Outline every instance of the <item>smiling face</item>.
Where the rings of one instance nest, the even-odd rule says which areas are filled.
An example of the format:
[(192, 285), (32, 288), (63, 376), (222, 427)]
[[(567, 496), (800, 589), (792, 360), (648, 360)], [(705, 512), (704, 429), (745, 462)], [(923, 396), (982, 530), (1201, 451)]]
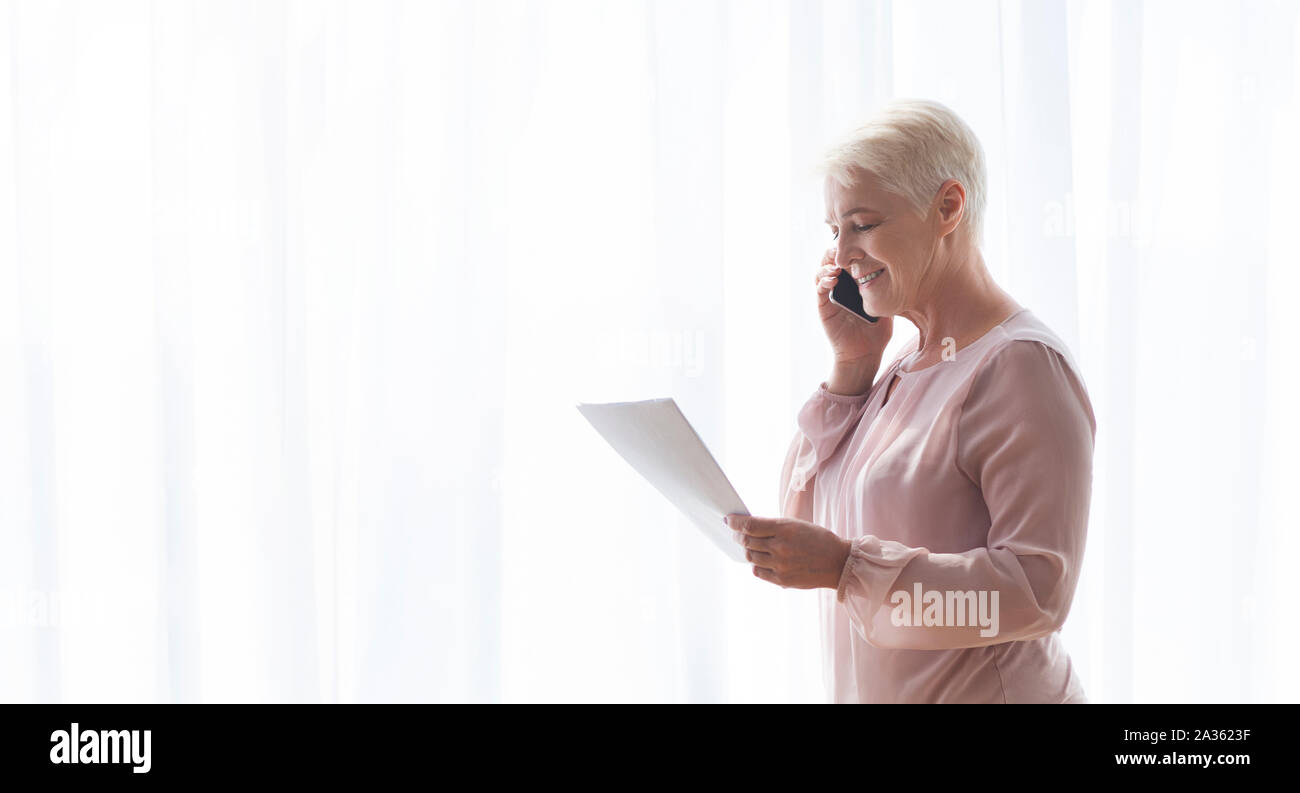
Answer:
[(854, 184), (844, 188), (828, 175), (825, 181), (825, 200), (827, 219), (837, 250), (836, 264), (850, 272), (855, 280), (871, 278), (859, 287), (866, 312), (874, 316), (897, 315), (915, 304), (918, 293), (931, 274), (936, 243), (942, 236), (933, 220), (933, 212), (922, 218), (905, 198), (882, 188), (875, 176), (856, 168), (852, 173)]

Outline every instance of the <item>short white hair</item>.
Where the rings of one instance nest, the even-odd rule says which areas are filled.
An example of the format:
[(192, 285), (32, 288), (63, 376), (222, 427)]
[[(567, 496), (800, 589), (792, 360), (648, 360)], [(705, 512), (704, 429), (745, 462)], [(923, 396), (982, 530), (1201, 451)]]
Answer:
[(982, 224), (986, 201), (986, 169), (983, 149), (974, 132), (955, 112), (938, 102), (918, 99), (895, 99), (827, 149), (817, 170), (819, 174), (830, 177), (843, 187), (853, 186), (851, 170), (856, 167), (873, 174), (886, 189), (907, 199), (923, 217), (941, 186), (947, 179), (957, 179), (966, 191), (965, 222), (977, 247), (983, 242)]

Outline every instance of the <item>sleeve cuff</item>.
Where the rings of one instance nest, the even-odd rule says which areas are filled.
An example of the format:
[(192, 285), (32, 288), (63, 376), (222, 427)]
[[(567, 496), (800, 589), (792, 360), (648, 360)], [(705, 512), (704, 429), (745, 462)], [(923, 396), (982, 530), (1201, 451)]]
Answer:
[[(876, 604), (884, 603), (887, 599), (882, 594), (892, 587), (906, 565), (914, 558), (929, 553), (928, 549), (909, 547), (895, 541), (882, 540), (873, 535), (865, 535), (853, 539), (836, 591), (837, 601), (844, 602), (849, 595), (872, 600)], [(873, 590), (879, 597), (872, 598)]]
[(865, 597), (867, 593), (859, 577), (861, 561), (858, 555), (860, 542), (865, 538), (857, 538), (851, 541), (850, 550), (841, 573), (836, 592), (837, 600), (842, 603), (851, 594), (860, 597)]
[(871, 389), (859, 395), (843, 395), (830, 392), (826, 382), (822, 381), (817, 390), (816, 396), (837, 403), (850, 405), (859, 404), (867, 399), (870, 395)]

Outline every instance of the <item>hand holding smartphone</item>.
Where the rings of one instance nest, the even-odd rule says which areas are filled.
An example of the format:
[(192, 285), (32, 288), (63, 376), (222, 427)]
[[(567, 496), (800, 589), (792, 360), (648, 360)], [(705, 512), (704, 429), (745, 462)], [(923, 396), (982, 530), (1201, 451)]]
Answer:
[[(874, 374), (892, 337), (893, 319), (891, 315), (876, 317), (866, 313), (859, 285), (852, 276), (852, 272), (836, 265), (837, 251), (832, 248), (825, 252), (815, 274), (818, 315), (833, 352), (838, 372), (841, 362), (851, 364), (857, 378), (867, 378), (866, 387), (871, 385), (870, 379)], [(851, 389), (857, 386), (852, 383), (846, 386), (842, 377), (834, 375), (839, 388), (849, 388), (834, 393), (860, 393)]]
[(858, 285), (848, 271), (841, 269), (838, 274), (836, 283), (829, 296), (830, 301), (848, 310), (856, 316), (870, 323), (876, 323), (879, 318), (866, 314)]

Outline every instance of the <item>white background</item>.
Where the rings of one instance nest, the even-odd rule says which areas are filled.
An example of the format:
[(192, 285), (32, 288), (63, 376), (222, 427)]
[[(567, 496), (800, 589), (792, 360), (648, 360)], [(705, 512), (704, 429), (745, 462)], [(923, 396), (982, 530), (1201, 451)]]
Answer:
[[(814, 593), (775, 589), (721, 556), (600, 440), (573, 407), (576, 402), (675, 396), (756, 514), (775, 514), (778, 476), (798, 409), (828, 372), (829, 353), (816, 321), (810, 273), (829, 239), (812, 164), (825, 141), (894, 95), (935, 98), (962, 114), (984, 142), (990, 168), (985, 257), (999, 282), (1064, 337), (1082, 366), (1099, 424), (1087, 561), (1064, 637), (1093, 701), (1297, 701), (1300, 639), (1290, 567), (1300, 555), (1295, 501), (1300, 446), (1295, 192), (1299, 174), (1297, 3), (689, 1), (560, 2), (11, 2), (0, 2), (0, 695), (10, 701), (813, 701), (823, 698)], [(899, 320), (895, 346), (914, 333)]]

